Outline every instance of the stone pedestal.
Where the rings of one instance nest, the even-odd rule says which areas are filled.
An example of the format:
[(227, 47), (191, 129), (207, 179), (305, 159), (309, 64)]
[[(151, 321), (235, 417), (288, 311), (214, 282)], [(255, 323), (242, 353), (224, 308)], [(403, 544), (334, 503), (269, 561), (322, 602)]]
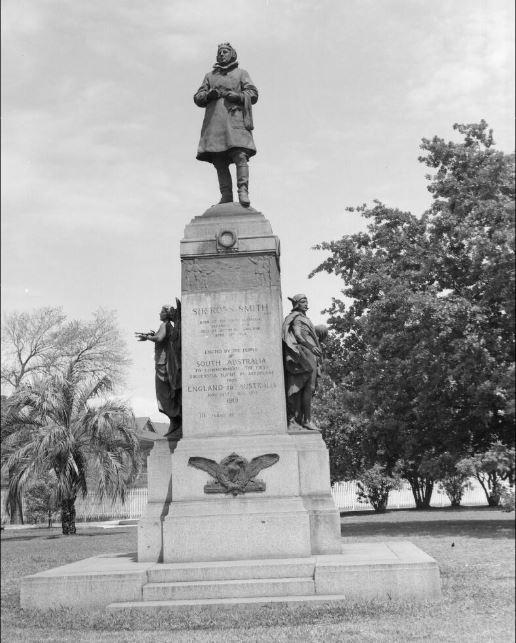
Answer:
[[(266, 218), (259, 212), (232, 203), (213, 207), (187, 225), (181, 246), (182, 294), (183, 440), (168, 449), (165, 440), (159, 440), (149, 460), (149, 506), (139, 526), (139, 560), (171, 563), (204, 561), (299, 557), (340, 552), (340, 522), (330, 492), (328, 454), (320, 435), (309, 431), (291, 434), (287, 431), (281, 336), (282, 314), (280, 279), (279, 242)], [(219, 464), (232, 453), (249, 462), (269, 453), (279, 458), (274, 464), (260, 471), (246, 488), (232, 494), (222, 487), (218, 493), (212, 493), (216, 479), (207, 471), (191, 466), (191, 459), (201, 458)]]

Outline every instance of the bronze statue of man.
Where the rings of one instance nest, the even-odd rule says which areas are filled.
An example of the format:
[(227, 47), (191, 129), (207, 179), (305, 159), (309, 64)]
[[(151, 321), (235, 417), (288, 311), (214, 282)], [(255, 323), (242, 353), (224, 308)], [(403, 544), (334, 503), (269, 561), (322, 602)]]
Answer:
[(221, 195), (220, 203), (233, 202), (233, 188), (229, 165), (234, 162), (236, 170), (239, 203), (246, 208), (250, 205), (248, 193), (249, 176), (248, 159), (257, 153), (252, 134), (253, 124), (251, 105), (258, 101), (258, 92), (246, 70), (238, 69), (237, 53), (230, 43), (218, 44), (216, 62), (211, 71), (206, 74), (202, 84), (194, 96), (194, 101), (197, 106), (205, 108), (205, 112), (196, 159), (212, 163), (216, 167)]
[(157, 332), (153, 331), (146, 333), (134, 333), (139, 341), (152, 341), (155, 345), (155, 384), (158, 409), (170, 419), (169, 431), (165, 435), (170, 439), (180, 439), (182, 435), (182, 418), (181, 395), (182, 391), (181, 372), (181, 312), (180, 301), (176, 298), (176, 307), (164, 305), (160, 312), (161, 323)]
[(311, 321), (306, 315), (308, 308), (308, 301), (305, 294), (297, 294), (288, 299), (292, 302), (293, 308), (284, 320), (282, 331), (288, 422), (289, 429), (296, 429), (303, 428), (311, 430), (319, 430), (311, 418), (311, 409), (312, 397), (316, 389), (323, 353), (320, 340), (325, 331), (326, 327), (315, 327)]

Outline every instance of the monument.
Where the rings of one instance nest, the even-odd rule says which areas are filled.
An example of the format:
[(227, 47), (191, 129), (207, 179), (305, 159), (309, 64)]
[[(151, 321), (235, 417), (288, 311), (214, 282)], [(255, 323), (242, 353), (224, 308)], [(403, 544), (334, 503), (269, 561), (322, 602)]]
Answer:
[[(235, 50), (226, 42), (218, 48), (216, 64), (194, 97), (197, 104), (206, 107), (198, 158), (214, 163), (222, 196), (221, 201), (187, 223), (180, 246), (182, 283), (180, 334), (176, 310), (164, 306), (158, 332), (136, 334), (139, 340), (156, 344), (156, 390), (160, 409), (171, 418), (171, 432), (156, 440), (148, 461), (148, 503), (138, 526), (137, 560), (128, 555), (98, 557), (23, 579), (21, 605), (44, 608), (59, 605), (105, 605), (115, 609), (127, 607), (185, 609), (189, 606), (223, 606), (381, 598), (427, 600), (440, 597), (439, 571), (434, 560), (409, 543), (342, 544), (340, 517), (331, 496), (328, 451), (311, 417), (311, 401), (321, 360), (324, 329), (314, 327), (306, 314), (309, 305), (305, 295), (292, 296), (293, 310), (283, 319), (280, 276), (280, 243), (266, 217), (249, 205), (247, 160), (255, 151), (249, 127), (250, 106), (259, 96), (247, 73), (238, 69)], [(230, 162), (236, 163), (239, 203), (233, 203), (227, 176)], [(171, 354), (180, 355), (180, 364), (170, 365)], [(174, 379), (180, 367), (182, 387)], [(180, 416), (182, 433), (177, 430)]]

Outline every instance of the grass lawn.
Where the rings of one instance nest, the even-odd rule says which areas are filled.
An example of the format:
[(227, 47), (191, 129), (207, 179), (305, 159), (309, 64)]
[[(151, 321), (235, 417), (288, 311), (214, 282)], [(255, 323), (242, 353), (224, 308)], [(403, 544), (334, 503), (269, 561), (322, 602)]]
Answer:
[(387, 602), (372, 602), (364, 604), (332, 604), (310, 607), (266, 607), (250, 615), (242, 612), (206, 614), (201, 611), (185, 616), (169, 614), (165, 611), (142, 615), (130, 610), (113, 614), (96, 611), (60, 609), (45, 613), (21, 610), (19, 606), (19, 589), (22, 576), (98, 554), (122, 551), (136, 551), (136, 528), (128, 527), (107, 530), (79, 526), (77, 536), (62, 536), (58, 529), (9, 530), (2, 532), (2, 641), (68, 641), (187, 642), (204, 641), (229, 643), (235, 641), (349, 641), (353, 642), (382, 641), (514, 641), (514, 514), (487, 508), (413, 510), (397, 510), (381, 515), (364, 512), (342, 514), (342, 534), (344, 542), (363, 542), (409, 540), (436, 559), (440, 567), (443, 586), (443, 600), (438, 604), (400, 605)]

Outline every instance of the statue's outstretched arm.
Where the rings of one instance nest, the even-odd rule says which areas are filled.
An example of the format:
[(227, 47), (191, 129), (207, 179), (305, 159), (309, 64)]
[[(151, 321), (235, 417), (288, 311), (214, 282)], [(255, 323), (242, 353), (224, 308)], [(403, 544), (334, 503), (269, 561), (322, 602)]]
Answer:
[(135, 333), (138, 340), (141, 341), (149, 340), (153, 342), (161, 342), (165, 340), (166, 334), (166, 323), (162, 322), (157, 332), (152, 331), (148, 333)]

